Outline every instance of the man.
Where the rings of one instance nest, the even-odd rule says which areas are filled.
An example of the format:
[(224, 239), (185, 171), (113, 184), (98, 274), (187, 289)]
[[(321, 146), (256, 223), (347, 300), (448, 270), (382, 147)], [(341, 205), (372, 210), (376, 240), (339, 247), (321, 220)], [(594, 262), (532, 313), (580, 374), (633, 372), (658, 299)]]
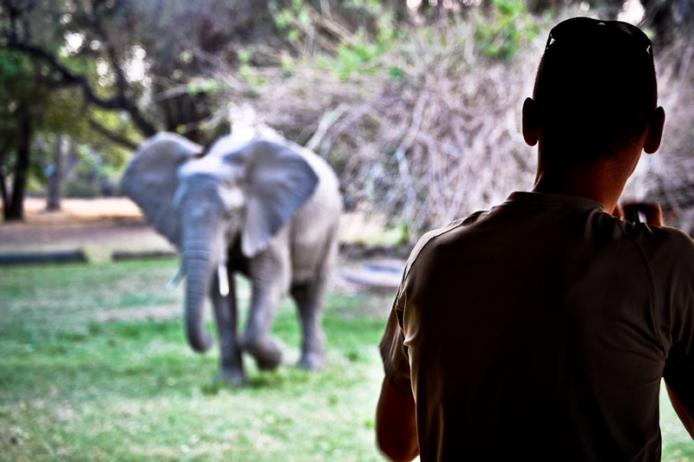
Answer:
[(658, 105), (651, 42), (638, 28), (621, 22), (574, 18), (553, 27), (537, 73), (533, 98), (525, 101), (523, 109), (523, 137), (530, 146), (538, 145), (539, 166), (533, 192), (515, 192), (503, 204), (424, 235), (412, 252), (380, 346), (386, 373), (377, 410), (376, 437), (381, 450), (393, 460), (410, 460), (419, 453), (422, 460), (463, 460), (658, 461), (661, 450), (658, 403), (661, 378), (665, 379), (673, 404), (687, 429), (694, 437), (694, 242), (682, 232), (661, 226), (655, 213), (651, 225), (627, 221), (614, 216), (620, 195), (642, 152), (654, 153), (660, 145), (665, 115)]

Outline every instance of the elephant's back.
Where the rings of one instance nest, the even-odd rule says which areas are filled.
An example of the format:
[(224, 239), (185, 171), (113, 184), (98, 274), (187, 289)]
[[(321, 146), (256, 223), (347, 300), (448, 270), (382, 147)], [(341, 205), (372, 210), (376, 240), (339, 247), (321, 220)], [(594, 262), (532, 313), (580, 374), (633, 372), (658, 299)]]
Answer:
[(328, 164), (326, 160), (306, 148), (299, 147), (298, 151), (315, 171), (319, 178), (319, 186), (317, 189), (317, 194), (338, 200), (340, 209), (341, 209), (341, 196), (339, 192), (339, 181), (335, 172), (332, 167)]
[(314, 170), (319, 180), (314, 193), (304, 206), (300, 208), (296, 215), (301, 216), (305, 216), (309, 221), (314, 220), (319, 216), (323, 215), (327, 218), (338, 219), (342, 209), (342, 199), (339, 189), (339, 181), (333, 169), (325, 160), (309, 150), (300, 146), (291, 146), (297, 150)]
[(308, 150), (301, 148), (300, 152), (316, 173), (319, 179), (315, 192), (311, 197), (297, 212), (291, 223), (290, 238), (292, 244), (293, 280), (309, 279), (315, 277), (317, 271), (324, 271), (336, 248), (337, 234), (342, 208), (342, 199), (339, 190), (339, 182), (335, 173), (326, 161)]

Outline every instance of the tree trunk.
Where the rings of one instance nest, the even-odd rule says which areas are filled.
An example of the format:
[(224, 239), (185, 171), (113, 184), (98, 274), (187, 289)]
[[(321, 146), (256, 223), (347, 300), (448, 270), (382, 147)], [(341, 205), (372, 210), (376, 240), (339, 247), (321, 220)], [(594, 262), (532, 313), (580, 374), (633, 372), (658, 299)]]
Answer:
[(435, 4), (433, 0), (423, 0), (420, 4), (418, 9), (419, 13), (431, 20), (435, 20), (440, 18), (443, 6), (443, 2), (438, 0)]
[(48, 177), (47, 191), (46, 210), (49, 211), (56, 211), (61, 209), (61, 190), (63, 175), (63, 153), (65, 149), (65, 140), (61, 134), (56, 134), (54, 142), (53, 156), (53, 160)]
[(8, 205), (4, 210), (4, 217), (6, 221), (24, 220), (24, 209), (23, 205), (24, 201), (28, 171), (30, 163), (30, 155), (32, 136), (32, 123), (30, 114), (26, 109), (19, 113), (18, 131), (15, 167), (11, 196)]
[(9, 195), (8, 197), (6, 178), (4, 166), (4, 160), (7, 154), (10, 150), (10, 138), (6, 137), (2, 146), (0, 149), (0, 194), (2, 201), (3, 211), (6, 210), (9, 204)]
[(5, 175), (2, 166), (0, 166), (0, 193), (2, 200), (3, 211), (7, 209), (9, 205), (9, 198), (7, 192)]
[(406, 0), (389, 0), (387, 4), (394, 13), (395, 22), (398, 24), (408, 23), (410, 19), (409, 10)]

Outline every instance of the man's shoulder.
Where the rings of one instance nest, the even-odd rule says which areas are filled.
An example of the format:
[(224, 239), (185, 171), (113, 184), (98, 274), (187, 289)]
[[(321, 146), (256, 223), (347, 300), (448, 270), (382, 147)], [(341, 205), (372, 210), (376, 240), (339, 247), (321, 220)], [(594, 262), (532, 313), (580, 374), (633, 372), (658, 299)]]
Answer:
[(651, 226), (641, 223), (631, 223), (625, 222), (625, 233), (637, 242), (648, 259), (672, 258), (679, 259), (694, 259), (694, 240), (686, 233), (678, 229), (666, 226), (659, 227), (655, 226)]
[(666, 294), (679, 293), (694, 294), (694, 240), (687, 234), (677, 229), (665, 226), (659, 227), (638, 223), (622, 222), (621, 225), (627, 238), (634, 243), (648, 272), (650, 280), (656, 293)]
[(687, 233), (675, 228), (665, 226), (657, 229), (660, 234), (662, 234), (662, 238), (665, 243), (675, 251), (684, 252), (691, 256), (694, 251), (694, 241)]
[(682, 231), (671, 227), (646, 227), (635, 237), (650, 264), (655, 271), (665, 270), (665, 266), (671, 268), (678, 272), (684, 271), (690, 273), (694, 278), (694, 241), (689, 235)]
[(408, 258), (405, 271), (405, 276), (409, 273), (412, 267), (418, 259), (423, 253), (432, 251), (443, 236), (460, 229), (473, 224), (487, 212), (485, 211), (478, 211), (465, 218), (461, 218), (453, 221), (443, 227), (431, 230), (422, 235), (413, 248)]

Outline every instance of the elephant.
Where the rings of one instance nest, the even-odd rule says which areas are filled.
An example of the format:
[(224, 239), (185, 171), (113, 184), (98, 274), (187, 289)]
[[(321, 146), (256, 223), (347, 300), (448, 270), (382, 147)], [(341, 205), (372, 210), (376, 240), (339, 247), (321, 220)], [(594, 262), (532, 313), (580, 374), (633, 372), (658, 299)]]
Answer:
[[(246, 382), (241, 352), (250, 353), (260, 369), (274, 369), (282, 362), (281, 345), (268, 334), (274, 314), (284, 296), (290, 294), (295, 302), (302, 331), (301, 353), (298, 366), (307, 369), (320, 369), (325, 363), (324, 337), (321, 325), (321, 314), (325, 292), (337, 257), (337, 237), (342, 205), (338, 179), (327, 162), (312, 152), (281, 137), (257, 133), (245, 139), (232, 135), (223, 136), (213, 144), (206, 155), (202, 156), (202, 147), (176, 134), (163, 132), (155, 135), (141, 145), (127, 166), (121, 180), (121, 188), (141, 209), (152, 226), (175, 246), (181, 257), (181, 271), (185, 278), (184, 301), (184, 321), (187, 340), (193, 350), (202, 354), (211, 347), (212, 340), (204, 325), (203, 310), (207, 294), (213, 308), (220, 351), (220, 379), (236, 386)], [(238, 316), (234, 279), (235, 272), (244, 275), (251, 283), (251, 299), (248, 320), (242, 336), (237, 335)]]

